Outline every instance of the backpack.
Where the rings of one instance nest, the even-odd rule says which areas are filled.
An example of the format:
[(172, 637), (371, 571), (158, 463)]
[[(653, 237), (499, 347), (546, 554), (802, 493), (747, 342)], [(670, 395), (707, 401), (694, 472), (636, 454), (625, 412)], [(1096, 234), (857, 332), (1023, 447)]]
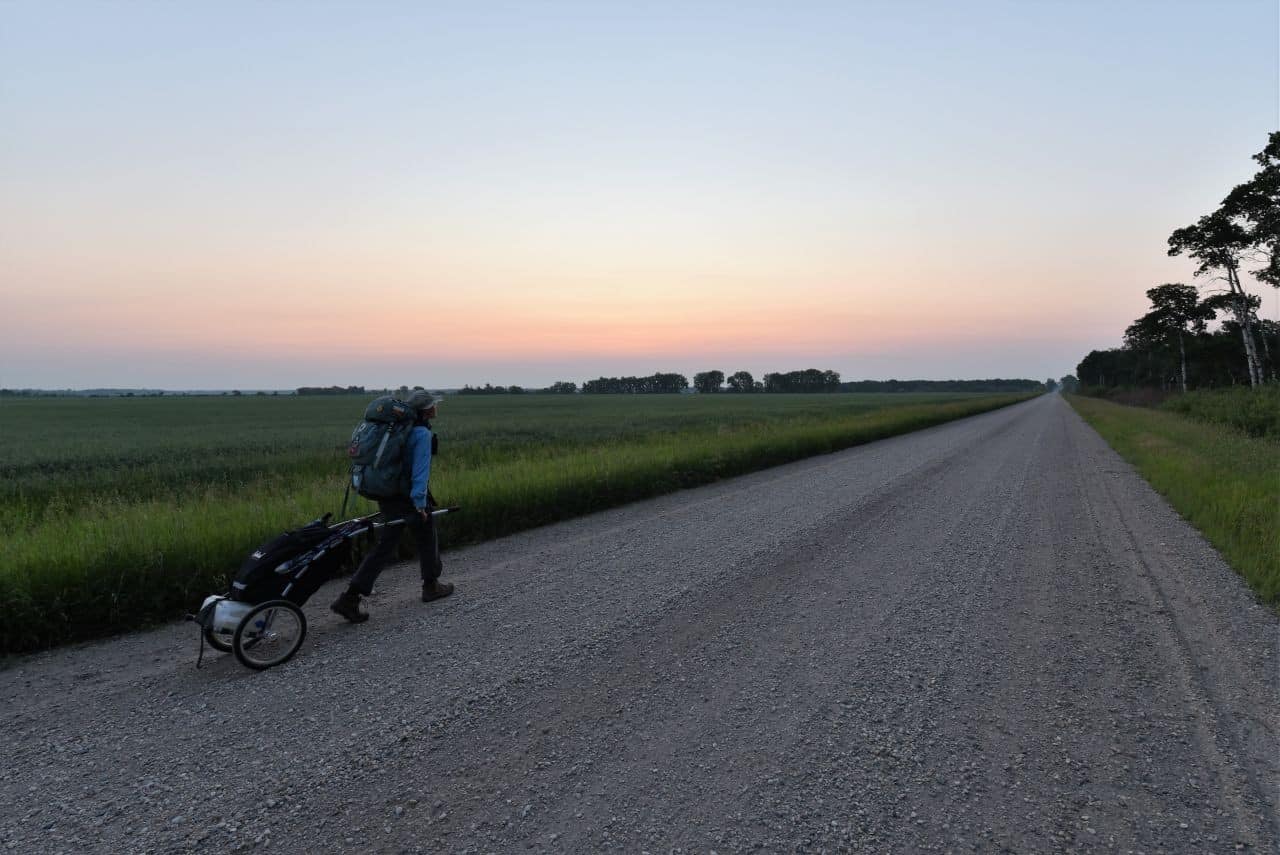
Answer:
[(411, 473), (405, 454), (407, 442), (416, 420), (416, 414), (408, 405), (390, 396), (383, 396), (372, 401), (366, 409), (363, 420), (353, 431), (348, 449), (351, 466), (351, 485), (359, 495), (372, 500), (408, 496), (412, 488)]
[(338, 569), (347, 556), (349, 546), (344, 537), (327, 526), (329, 514), (298, 529), (286, 532), (258, 547), (242, 564), (232, 584), (230, 597), (236, 601), (254, 604), (284, 597), (300, 604)]

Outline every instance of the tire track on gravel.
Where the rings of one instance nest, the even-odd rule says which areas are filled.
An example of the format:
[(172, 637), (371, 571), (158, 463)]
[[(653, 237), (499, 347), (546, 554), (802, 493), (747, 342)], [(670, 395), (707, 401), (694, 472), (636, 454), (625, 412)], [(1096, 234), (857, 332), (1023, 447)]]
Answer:
[[(1180, 687), (1178, 700), (1195, 708), (1195, 732), (1204, 756), (1212, 762), (1218, 789), (1234, 813), (1241, 832), (1237, 842), (1256, 848), (1279, 841), (1280, 821), (1273, 806), (1267, 809), (1268, 787), (1273, 798), (1280, 783), (1280, 762), (1276, 762), (1277, 738), (1277, 697), (1254, 694), (1253, 702), (1242, 704), (1240, 695), (1227, 700), (1220, 685), (1249, 686), (1238, 661), (1230, 643), (1212, 622), (1201, 619), (1201, 612), (1189, 612), (1182, 606), (1215, 596), (1202, 579), (1187, 578), (1177, 566), (1166, 559), (1162, 542), (1143, 547), (1136, 535), (1132, 509), (1136, 497), (1118, 498), (1113, 478), (1086, 478), (1079, 472), (1084, 455), (1075, 448), (1072, 458), (1084, 505), (1111, 567), (1126, 569), (1127, 588), (1149, 607), (1146, 613), (1155, 618), (1145, 626), (1160, 636), (1159, 644), (1171, 651)], [(1150, 495), (1142, 497), (1149, 513), (1173, 514), (1163, 501)], [(1238, 757), (1265, 756), (1272, 751), (1271, 769), (1264, 771)], [(1202, 540), (1196, 552), (1209, 552)], [(1072, 412), (1066, 418), (1080, 418)], [(1132, 471), (1122, 460), (1119, 465)]]

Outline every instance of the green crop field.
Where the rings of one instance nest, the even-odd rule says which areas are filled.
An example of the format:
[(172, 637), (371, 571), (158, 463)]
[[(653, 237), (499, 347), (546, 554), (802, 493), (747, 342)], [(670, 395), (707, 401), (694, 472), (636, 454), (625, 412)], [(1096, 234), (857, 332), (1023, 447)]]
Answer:
[[(261, 540), (340, 507), (346, 474), (345, 447), (367, 401), (364, 397), (10, 398), (0, 401), (0, 531), (4, 531), (0, 575), (0, 652), (19, 651), (116, 632), (177, 615), (227, 585), (227, 576)], [(442, 528), (445, 545), (472, 542), (669, 491), (904, 432), (1006, 405), (1027, 396), (946, 394), (830, 395), (477, 396), (447, 398), (435, 424), (442, 446), (433, 468), (432, 489), (441, 502), (466, 506)], [(348, 516), (370, 507), (357, 501)]]

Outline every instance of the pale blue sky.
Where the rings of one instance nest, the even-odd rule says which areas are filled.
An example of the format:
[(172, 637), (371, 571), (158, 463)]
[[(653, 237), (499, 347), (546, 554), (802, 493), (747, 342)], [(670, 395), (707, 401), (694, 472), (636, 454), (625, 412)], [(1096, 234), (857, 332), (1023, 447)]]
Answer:
[[(1280, 124), (1278, 4), (1271, 2), (664, 4), (0, 3), (0, 335), (0, 386), (287, 387), (304, 383), (543, 383), (608, 373), (832, 367), (849, 377), (1061, 376), (1090, 348), (1116, 345), (1153, 284), (1191, 276), (1186, 261), (1163, 258), (1167, 233), (1210, 209), (1253, 169), (1249, 157)], [(380, 335), (372, 301), (385, 301), (412, 330), (395, 348), (361, 346)]]

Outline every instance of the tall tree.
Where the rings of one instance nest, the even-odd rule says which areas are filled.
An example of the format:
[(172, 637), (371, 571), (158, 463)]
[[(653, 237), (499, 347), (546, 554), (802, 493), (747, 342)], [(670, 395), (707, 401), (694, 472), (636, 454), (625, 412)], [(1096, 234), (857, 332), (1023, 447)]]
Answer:
[(1214, 317), (1214, 308), (1201, 302), (1197, 291), (1194, 287), (1179, 283), (1167, 283), (1150, 289), (1146, 292), (1153, 309), (1138, 322), (1144, 322), (1156, 331), (1159, 336), (1177, 339), (1180, 364), (1180, 385), (1183, 393), (1187, 392), (1187, 376), (1186, 335), (1205, 331), (1208, 321)]
[[(1235, 187), (1223, 201), (1222, 210), (1246, 230), (1249, 242), (1248, 258), (1262, 266), (1249, 271), (1259, 281), (1280, 289), (1280, 259), (1276, 256), (1280, 245), (1280, 131), (1269, 134), (1268, 145), (1253, 158), (1262, 167), (1249, 181)], [(1274, 375), (1274, 368), (1267, 336), (1263, 334), (1258, 336), (1262, 344), (1264, 362)], [(1255, 314), (1250, 320), (1256, 325), (1260, 322)]]
[(1280, 131), (1270, 133), (1267, 146), (1252, 158), (1262, 167), (1249, 181), (1235, 187), (1223, 202), (1223, 209), (1230, 216), (1243, 223), (1252, 249), (1262, 264), (1260, 268), (1250, 271), (1258, 280), (1280, 289), (1280, 258), (1276, 255), (1280, 249)]
[(1148, 314), (1138, 319), (1127, 327), (1124, 333), (1123, 348), (1132, 356), (1133, 378), (1135, 385), (1147, 386), (1158, 385), (1162, 388), (1167, 388), (1173, 369), (1171, 357), (1163, 331), (1152, 315)]
[(747, 393), (755, 391), (755, 382), (753, 377), (749, 372), (740, 370), (734, 373), (728, 377), (727, 382), (730, 390), (734, 392)]
[(693, 380), (694, 388), (700, 393), (715, 393), (721, 391), (721, 386), (724, 382), (725, 376), (723, 372), (718, 370), (700, 372), (695, 374)]
[(1257, 386), (1263, 382), (1263, 372), (1254, 335), (1249, 296), (1244, 289), (1240, 279), (1241, 258), (1252, 244), (1253, 239), (1247, 228), (1226, 210), (1221, 208), (1211, 214), (1203, 216), (1195, 224), (1178, 229), (1170, 237), (1168, 255), (1173, 256), (1185, 254), (1198, 261), (1196, 276), (1214, 274), (1225, 284), (1235, 318), (1240, 327), (1251, 386)]

